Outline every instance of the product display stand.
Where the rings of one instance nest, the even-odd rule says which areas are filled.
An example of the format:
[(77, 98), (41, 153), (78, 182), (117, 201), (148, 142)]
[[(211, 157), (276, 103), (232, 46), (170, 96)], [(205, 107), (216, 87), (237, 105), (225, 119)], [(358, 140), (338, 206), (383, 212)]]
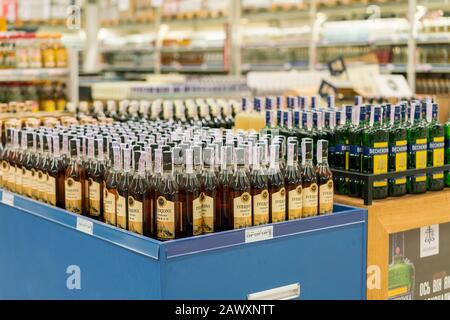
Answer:
[(273, 298), (282, 299), (364, 299), (366, 287), (366, 210), (342, 205), (334, 205), (334, 214), (245, 229), (234, 230), (164, 242), (144, 237), (8, 192), (0, 190), (0, 280), (0, 299), (163, 299), (231, 299)]
[[(443, 191), (429, 192), (419, 195), (407, 195), (397, 198), (389, 198), (382, 200), (374, 200), (371, 206), (364, 206), (363, 200), (346, 196), (335, 195), (336, 201), (350, 205), (368, 209), (368, 249), (367, 254), (368, 278), (367, 299), (386, 299), (398, 296), (406, 297), (409, 290), (405, 287), (396, 293), (395, 287), (389, 280), (393, 281), (400, 275), (393, 272), (389, 275), (389, 265), (393, 263), (389, 259), (391, 250), (399, 250), (398, 254), (404, 255), (408, 260), (414, 260), (416, 276), (412, 277), (415, 291), (415, 298), (426, 298), (433, 297), (433, 291), (423, 290), (428, 286), (433, 287), (433, 281), (440, 279), (440, 274), (450, 266), (450, 256), (448, 248), (448, 239), (450, 239), (450, 189), (444, 189)], [(428, 256), (426, 252), (426, 246), (431, 245), (433, 240), (438, 242), (435, 246), (436, 251)], [(395, 238), (400, 234), (407, 239), (403, 241), (404, 250), (400, 245), (395, 244)], [(450, 289), (443, 286), (443, 290), (434, 293), (435, 296), (442, 292), (448, 296)], [(427, 229), (430, 225), (435, 233), (427, 239)], [(450, 280), (450, 278), (446, 278), (443, 282)], [(412, 294), (410, 298), (414, 298)]]

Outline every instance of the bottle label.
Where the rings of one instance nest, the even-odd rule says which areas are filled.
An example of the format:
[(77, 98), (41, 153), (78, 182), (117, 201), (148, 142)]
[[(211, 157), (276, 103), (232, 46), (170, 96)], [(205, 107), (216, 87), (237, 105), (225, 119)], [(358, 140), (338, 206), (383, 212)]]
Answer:
[(294, 189), (290, 191), (289, 192), (288, 213), (288, 219), (291, 220), (298, 219), (302, 217), (303, 203), (303, 199), (302, 188), (301, 184)]
[(157, 200), (157, 218), (156, 216), (157, 224), (157, 237), (164, 240), (175, 239), (175, 203), (166, 199), (165, 197), (161, 196)]
[(362, 152), (362, 148), (360, 146), (354, 145), (352, 145), (349, 147), (349, 151), (350, 155), (355, 156), (360, 155)]
[(395, 155), (395, 170), (398, 171), (403, 171), (407, 169), (407, 141), (405, 140), (400, 140), (395, 142), (395, 146), (391, 146), (390, 149), (390, 153)]
[(305, 217), (317, 215), (318, 211), (318, 187), (316, 183), (312, 183), (309, 187), (305, 188), (304, 187), (302, 192), (303, 196), (303, 205), (302, 216)]
[(80, 182), (75, 180), (71, 178), (69, 178), (65, 180), (65, 202), (66, 210), (79, 214), (83, 213), (82, 212), (82, 187)]
[(96, 217), (100, 215), (100, 211), (101, 193), (100, 183), (96, 182), (91, 178), (90, 177), (88, 181), (89, 195), (89, 212), (91, 216), (96, 216)]
[(116, 223), (117, 227), (124, 229), (126, 229), (126, 218), (127, 220), (126, 213), (126, 198), (120, 195), (119, 194), (117, 201), (117, 210)]
[(38, 187), (37, 182), (37, 172), (33, 167), (31, 170), (30, 186), (31, 192), (33, 198), (37, 198)]
[(334, 193), (333, 184), (333, 180), (330, 180), (325, 184), (320, 185), (319, 190), (319, 214), (325, 214), (332, 213), (333, 209), (333, 199)]
[(202, 225), (202, 204), (200, 200), (200, 196), (194, 200), (193, 201), (193, 235), (198, 235), (202, 234), (203, 230)]
[(368, 156), (373, 158), (373, 174), (380, 174), (387, 173), (388, 169), (388, 154), (389, 150), (388, 146), (388, 142), (375, 142), (373, 148), (365, 147), (364, 150), (364, 156)]
[(253, 216), (254, 214), (253, 223), (254, 226), (261, 225), (269, 223), (269, 194), (268, 190), (263, 190), (262, 192), (258, 194), (253, 196)]
[(438, 173), (436, 173), (432, 175), (432, 179), (438, 180), (439, 179), (443, 179), (444, 177), (444, 173), (442, 172)]
[(438, 166), (443, 166), (444, 164), (444, 148), (445, 144), (443, 135), (440, 137), (434, 137), (433, 141), (428, 143), (428, 148), (433, 151), (433, 159), (432, 157), (433, 162), (433, 166), (437, 167)]
[(412, 182), (414, 183), (415, 181), (415, 183), (420, 182), (425, 182), (427, 177), (426, 176), (425, 174), (421, 175), (418, 175), (410, 177), (412, 178)]
[(411, 146), (410, 150), (415, 156), (416, 169), (419, 169), (426, 168), (427, 164), (427, 139), (425, 138), (423, 139), (417, 139), (415, 144)]
[(406, 177), (402, 178), (399, 178), (395, 179), (395, 184), (397, 185), (406, 184), (407, 180), (406, 181)]
[(272, 193), (272, 223), (276, 222), (285, 221), (286, 219), (286, 195), (285, 188), (281, 188), (278, 192), (274, 193)]
[(2, 175), (2, 186), (6, 186), (8, 182), (8, 173), (9, 169), (8, 167), (9, 165), (7, 161), (2, 161), (1, 167)]
[(349, 152), (350, 150), (350, 146), (341, 144), (337, 144), (336, 146), (335, 144), (334, 151), (336, 153), (342, 153)]
[(8, 180), (10, 190), (16, 191), (15, 190), (15, 166), (11, 165), (9, 165), (9, 169)]
[(128, 214), (129, 212), (128, 220), (129, 224), (128, 222), (129, 231), (134, 232), (139, 234), (143, 234), (143, 203), (139, 201), (138, 201), (131, 196), (129, 196), (128, 199)]
[(214, 208), (215, 210), (214, 202), (214, 198), (203, 193), (200, 194), (200, 199), (202, 211), (202, 225), (203, 223), (202, 229), (203, 233), (210, 233), (214, 232)]
[(116, 195), (105, 188), (104, 197), (104, 216), (105, 222), (112, 225), (116, 225)]
[(242, 195), (233, 199), (234, 219), (234, 229), (244, 228), (252, 225), (252, 205), (251, 196), (248, 192), (244, 192)]
[(28, 196), (30, 197), (32, 194), (32, 174), (31, 170), (28, 170), (24, 168), (23, 179), (22, 184), (23, 182), (23, 193)]
[(56, 206), (56, 191), (55, 178), (51, 176), (47, 175), (47, 185), (46, 183), (47, 188), (46, 190), (47, 196), (47, 200), (49, 204)]
[(38, 173), (38, 181), (37, 185), (38, 189), (39, 199), (43, 201), (47, 201), (47, 175), (41, 171), (40, 170), (36, 173)]

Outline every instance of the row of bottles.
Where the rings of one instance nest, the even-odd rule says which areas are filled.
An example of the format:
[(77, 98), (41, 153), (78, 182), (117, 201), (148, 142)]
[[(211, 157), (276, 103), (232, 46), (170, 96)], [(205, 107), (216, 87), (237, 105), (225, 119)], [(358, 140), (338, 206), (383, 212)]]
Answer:
[(166, 240), (301, 218), (331, 213), (333, 209), (333, 179), (328, 163), (328, 142), (322, 139), (317, 142), (317, 166), (313, 162), (313, 141), (306, 137), (300, 142), (303, 162), (299, 163), (299, 141), (295, 138), (260, 133), (204, 128), (161, 121), (143, 121), (137, 122), (116, 123), (112, 125), (92, 126), (73, 125), (69, 128), (62, 127), (19, 130), (11, 129), (7, 131), (7, 142), (2, 153), (1, 185), (10, 191), (96, 219), (118, 227), (161, 240)]
[(146, 120), (153, 121), (163, 120), (171, 123), (174, 122), (181, 125), (193, 125), (212, 128), (218, 128), (229, 129), (233, 128), (235, 123), (234, 119), (239, 110), (239, 103), (233, 100), (217, 99), (208, 98), (208, 99), (168, 100), (157, 99), (151, 102), (147, 100), (122, 100), (118, 102), (112, 100), (106, 101), (106, 107), (102, 101), (97, 100), (90, 105), (86, 102), (81, 102), (78, 106), (71, 103), (67, 106), (69, 111), (82, 115), (90, 115), (97, 119), (110, 118), (119, 122)]

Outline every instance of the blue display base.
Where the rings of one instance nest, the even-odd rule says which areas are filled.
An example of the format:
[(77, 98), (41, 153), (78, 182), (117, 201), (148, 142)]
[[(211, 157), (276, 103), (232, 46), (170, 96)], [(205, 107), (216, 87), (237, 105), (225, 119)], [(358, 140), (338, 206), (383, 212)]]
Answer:
[[(365, 299), (366, 241), (367, 211), (362, 209), (341, 205), (335, 205), (334, 214), (268, 225), (273, 238), (255, 242), (246, 242), (246, 230), (235, 230), (166, 242), (162, 242), (144, 237), (17, 195), (11, 196), (0, 189), (0, 251), (0, 299), (246, 299), (249, 294), (291, 284), (300, 284), (300, 299)], [(77, 228), (77, 222), (92, 222), (92, 234), (85, 233), (85, 229)]]

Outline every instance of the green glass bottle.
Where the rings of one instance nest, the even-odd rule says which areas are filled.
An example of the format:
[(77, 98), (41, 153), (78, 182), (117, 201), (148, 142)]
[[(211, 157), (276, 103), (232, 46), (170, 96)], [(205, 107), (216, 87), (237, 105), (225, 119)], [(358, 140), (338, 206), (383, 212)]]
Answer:
[[(439, 167), (444, 165), (445, 142), (444, 133), (444, 126), (438, 122), (438, 105), (435, 103), (427, 103), (427, 121), (429, 121), (428, 126), (428, 146), (427, 163), (428, 167)], [(443, 190), (444, 184), (444, 172), (435, 172), (435, 173), (427, 175), (427, 189), (433, 191)]]
[(325, 138), (328, 142), (328, 151), (329, 165), (330, 167), (334, 167), (334, 159), (335, 145), (334, 138), (335, 116), (335, 112), (332, 110), (327, 110), (323, 112), (324, 121), (324, 125), (323, 130), (325, 134)]
[[(410, 108), (410, 123), (407, 129), (408, 151), (408, 169), (417, 169), (426, 168), (427, 164), (427, 126), (421, 121), (420, 117), (421, 113), (420, 104), (413, 102)], [(417, 194), (426, 192), (427, 183), (426, 182), (426, 174), (417, 175), (408, 177), (407, 184), (407, 189), (409, 193)]]
[[(449, 121), (446, 122), (444, 130), (445, 132), (445, 162), (446, 164), (450, 164), (450, 118)], [(450, 187), (450, 171), (446, 171), (445, 174), (445, 185), (446, 187)]]
[[(371, 114), (370, 128), (363, 131), (363, 146), (362, 169), (363, 173), (380, 174), (387, 173), (388, 169), (388, 132), (383, 127), (381, 121), (382, 113), (380, 107), (373, 107)], [(388, 193), (387, 179), (382, 179), (380, 180), (375, 180), (372, 187), (373, 193), (373, 199), (382, 199), (387, 197)]]
[[(354, 125), (351, 127), (349, 137), (349, 171), (361, 172), (362, 159), (363, 139), (363, 133), (366, 128), (365, 118), (366, 116), (366, 110), (365, 106), (355, 106), (353, 109), (353, 113)], [(349, 179), (349, 196), (360, 197), (361, 195), (361, 189), (362, 183), (360, 179), (354, 178)]]
[[(390, 117), (390, 127), (388, 128), (389, 140), (389, 172), (397, 172), (407, 170), (407, 132), (406, 127), (402, 125), (401, 108), (400, 106), (395, 106), (391, 108)], [(388, 180), (389, 190), (389, 196), (400, 196), (406, 194), (406, 177), (400, 177)]]
[[(349, 170), (349, 139), (350, 129), (352, 125), (351, 118), (352, 110), (352, 106), (345, 106), (344, 110), (340, 114), (340, 124), (335, 130), (335, 156), (334, 160), (335, 168), (341, 170)], [(335, 184), (335, 192), (338, 194), (349, 194), (349, 185), (348, 187), (349, 180), (348, 178), (336, 177)]]

